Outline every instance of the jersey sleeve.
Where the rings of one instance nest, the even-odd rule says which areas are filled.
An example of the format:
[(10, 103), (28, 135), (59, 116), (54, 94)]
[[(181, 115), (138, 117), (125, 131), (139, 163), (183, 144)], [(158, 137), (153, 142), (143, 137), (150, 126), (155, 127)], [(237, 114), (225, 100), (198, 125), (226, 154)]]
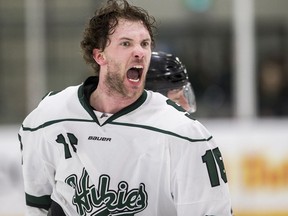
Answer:
[(26, 121), (20, 129), (19, 134), (19, 139), (21, 148), (22, 160), (22, 171), (23, 175), (24, 185), (26, 204), (26, 215), (33, 216), (41, 216), (47, 215), (49, 208), (51, 204), (51, 200), (50, 196), (52, 192), (51, 176), (53, 175), (53, 167), (46, 162), (41, 151), (41, 146), (45, 144), (45, 140), (41, 129), (34, 129), (29, 127), (29, 121)]
[(199, 216), (213, 215), (218, 216), (231, 216), (231, 203), (223, 159), (220, 151), (212, 137), (205, 128), (199, 125), (200, 129), (198, 133), (205, 138), (200, 139), (196, 139), (179, 143), (179, 145), (173, 145), (174, 150), (170, 151), (175, 153), (172, 157), (172, 165), (171, 188), (172, 194), (177, 211), (177, 216), (184, 216), (188, 215)]

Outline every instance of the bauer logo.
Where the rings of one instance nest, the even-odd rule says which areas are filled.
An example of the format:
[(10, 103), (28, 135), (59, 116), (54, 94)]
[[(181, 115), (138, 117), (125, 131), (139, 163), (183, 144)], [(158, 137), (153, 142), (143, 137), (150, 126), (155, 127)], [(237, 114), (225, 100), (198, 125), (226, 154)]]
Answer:
[(89, 140), (104, 141), (106, 141), (111, 142), (112, 138), (105, 137), (93, 136), (89, 136), (88, 139)]

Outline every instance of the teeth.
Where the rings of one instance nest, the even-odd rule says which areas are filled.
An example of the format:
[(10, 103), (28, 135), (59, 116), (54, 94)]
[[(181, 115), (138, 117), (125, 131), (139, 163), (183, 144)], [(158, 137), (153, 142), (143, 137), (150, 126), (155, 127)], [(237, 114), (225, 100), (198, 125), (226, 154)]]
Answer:
[(137, 80), (133, 79), (129, 79), (129, 81), (134, 82), (135, 82), (135, 83), (139, 81), (141, 79), (135, 79)]
[(139, 69), (143, 69), (143, 66), (139, 65), (135, 65), (137, 66), (133, 66), (133, 68)]

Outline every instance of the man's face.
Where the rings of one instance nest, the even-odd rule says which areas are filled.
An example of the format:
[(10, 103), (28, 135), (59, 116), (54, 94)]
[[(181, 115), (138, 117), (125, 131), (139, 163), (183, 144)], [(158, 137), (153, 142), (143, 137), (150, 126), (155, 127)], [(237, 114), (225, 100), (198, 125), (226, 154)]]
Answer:
[(149, 33), (145, 26), (139, 21), (131, 21), (123, 19), (120, 19), (118, 24), (113, 34), (109, 36), (110, 41), (102, 53), (103, 61), (101, 64), (100, 79), (103, 78), (104, 83), (108, 90), (109, 95), (119, 96), (123, 98), (137, 98), (142, 94), (144, 87), (146, 75), (149, 66), (151, 55), (151, 38)]

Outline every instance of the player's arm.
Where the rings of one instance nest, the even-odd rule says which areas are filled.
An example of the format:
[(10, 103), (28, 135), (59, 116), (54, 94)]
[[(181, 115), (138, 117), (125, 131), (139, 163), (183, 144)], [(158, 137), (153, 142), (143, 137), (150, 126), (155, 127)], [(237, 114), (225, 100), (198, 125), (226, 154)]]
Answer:
[(213, 139), (208, 139), (210, 140), (198, 142), (191, 142), (188, 144), (181, 144), (181, 150), (178, 150), (178, 155), (174, 157), (177, 161), (172, 176), (172, 192), (178, 216), (184, 216), (188, 215), (201, 216), (209, 215), (218, 216), (231, 216), (231, 202), (223, 160), (219, 148), (213, 143)]
[(40, 151), (40, 147), (44, 140), (40, 130), (32, 131), (27, 128), (24, 129), (22, 126), (19, 132), (19, 139), (21, 148), (22, 158), (22, 168), (24, 184), (25, 195), (26, 203), (26, 215), (33, 216), (41, 216), (47, 215), (49, 209), (51, 204), (51, 200), (50, 196), (52, 192), (52, 186), (49, 181), (49, 173), (52, 174), (52, 167), (49, 168), (49, 165), (45, 164), (44, 160)]

